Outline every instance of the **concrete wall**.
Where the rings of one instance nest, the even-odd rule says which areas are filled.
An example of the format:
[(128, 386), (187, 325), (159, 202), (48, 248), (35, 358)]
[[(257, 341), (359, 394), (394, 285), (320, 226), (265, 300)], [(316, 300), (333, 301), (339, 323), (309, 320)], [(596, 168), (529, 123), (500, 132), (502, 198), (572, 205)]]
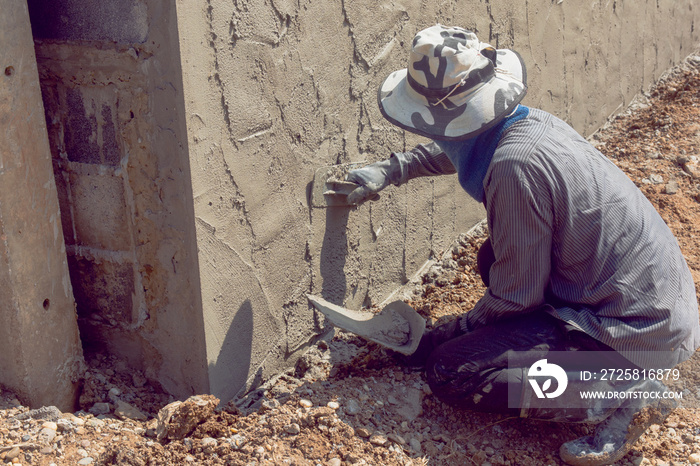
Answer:
[(554, 112), (586, 135), (688, 53), (700, 37), (694, 26), (700, 15), (692, 0), (619, 0), (585, 2), (540, 0), (526, 2), (433, 0), (375, 1), (210, 0), (206, 3), (177, 1), (186, 114), (190, 152), (207, 348), (212, 391), (224, 397), (232, 395), (246, 378), (250, 381), (275, 371), (294, 351), (303, 348), (318, 320), (309, 310), (304, 294), (311, 292), (352, 308), (377, 303), (484, 213), (458, 189), (455, 178), (422, 180), (388, 190), (381, 201), (355, 209), (316, 210), (308, 206), (307, 191), (315, 169), (322, 165), (386, 158), (392, 150), (405, 150), (420, 141), (383, 121), (376, 104), (376, 88), (390, 71), (406, 66), (407, 49), (417, 31), (438, 22), (469, 27), (492, 46), (517, 48), (528, 65), (531, 90), (525, 103)]
[(313, 209), (308, 202), (310, 184), (317, 167), (344, 162), (379, 160), (422, 141), (384, 122), (376, 105), (376, 88), (389, 72), (405, 66), (408, 46), (417, 31), (438, 22), (469, 27), (492, 46), (517, 48), (527, 62), (530, 91), (525, 103), (548, 110), (568, 120), (582, 134), (589, 134), (671, 66), (681, 60), (700, 40), (695, 24), (700, 15), (692, 0), (603, 0), (582, 4), (568, 0), (376, 1), (209, 0), (205, 2), (153, 0), (118, 0), (114, 2), (31, 0), (31, 10), (71, 269), (84, 339), (125, 358), (177, 395), (206, 390), (226, 399), (292, 363), (325, 324), (309, 307), (305, 295), (312, 292), (352, 308), (379, 303), (484, 213), (466, 197), (453, 177), (416, 180), (405, 186), (386, 190), (380, 201), (354, 209)]
[(88, 351), (105, 351), (118, 355), (176, 396), (208, 391), (192, 203), (177, 33), (173, 5), (166, 1), (117, 0), (113, 2), (30, 0), (32, 21), (65, 236), (83, 343)]
[(15, 391), (22, 401), (30, 406), (54, 405), (63, 410), (74, 410), (83, 361), (76, 320), (76, 314), (63, 239), (56, 186), (54, 179), (27, 5), (24, 0), (0, 0), (0, 83), (0, 210), (0, 384)]

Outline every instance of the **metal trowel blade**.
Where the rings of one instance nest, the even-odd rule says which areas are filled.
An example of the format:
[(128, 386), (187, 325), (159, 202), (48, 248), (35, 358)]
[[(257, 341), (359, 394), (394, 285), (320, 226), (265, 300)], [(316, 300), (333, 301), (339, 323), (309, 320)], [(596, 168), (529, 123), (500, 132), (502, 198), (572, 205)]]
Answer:
[(345, 181), (345, 177), (350, 170), (364, 166), (365, 162), (348, 163), (321, 167), (316, 170), (313, 181), (310, 200), (311, 206), (316, 208), (341, 207), (345, 206), (350, 207), (355, 205), (347, 203), (347, 196), (360, 185), (351, 182)]
[[(410, 355), (415, 352), (425, 330), (426, 322), (413, 308), (401, 301), (395, 301), (385, 306), (380, 313), (376, 314), (368, 311), (355, 311), (333, 304), (315, 295), (307, 295), (310, 302), (336, 326), (359, 336), (406, 355)], [(405, 337), (401, 335), (407, 330)]]

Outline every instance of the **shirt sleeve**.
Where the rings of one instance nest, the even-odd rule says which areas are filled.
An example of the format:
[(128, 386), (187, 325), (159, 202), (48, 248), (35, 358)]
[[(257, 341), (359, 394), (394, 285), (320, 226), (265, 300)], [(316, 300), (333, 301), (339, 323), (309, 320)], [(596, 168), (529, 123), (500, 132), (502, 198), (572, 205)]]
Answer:
[(417, 145), (416, 147), (405, 153), (395, 153), (391, 155), (397, 158), (401, 167), (401, 178), (398, 184), (402, 184), (411, 179), (419, 177), (455, 174), (456, 170), (449, 158), (435, 142), (431, 141), (430, 143)]
[(533, 172), (531, 167), (516, 163), (514, 168), (505, 163), (506, 167), (493, 167), (485, 185), (487, 217), (495, 261), (490, 270), (490, 285), (483, 296), (466, 316), (468, 328), (474, 329), (517, 314), (533, 310), (544, 303), (545, 290), (548, 286), (551, 268), (551, 255), (553, 228), (551, 197), (541, 183), (527, 171)]

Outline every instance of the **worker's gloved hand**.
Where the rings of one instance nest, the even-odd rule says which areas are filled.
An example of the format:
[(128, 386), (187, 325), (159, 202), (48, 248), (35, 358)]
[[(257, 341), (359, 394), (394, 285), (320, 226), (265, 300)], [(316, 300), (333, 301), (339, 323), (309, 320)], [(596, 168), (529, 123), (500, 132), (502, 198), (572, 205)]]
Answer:
[(410, 355), (401, 357), (401, 362), (407, 366), (416, 369), (423, 369), (429, 356), (436, 348), (444, 343), (457, 337), (465, 333), (460, 326), (461, 317), (436, 327), (423, 335), (416, 351)]
[(358, 205), (368, 200), (374, 200), (378, 198), (378, 193), (390, 184), (398, 185), (401, 184), (402, 172), (401, 159), (394, 154), (390, 158), (382, 161), (376, 162), (361, 168), (349, 171), (345, 180), (360, 185), (348, 195), (347, 199), (349, 204)]

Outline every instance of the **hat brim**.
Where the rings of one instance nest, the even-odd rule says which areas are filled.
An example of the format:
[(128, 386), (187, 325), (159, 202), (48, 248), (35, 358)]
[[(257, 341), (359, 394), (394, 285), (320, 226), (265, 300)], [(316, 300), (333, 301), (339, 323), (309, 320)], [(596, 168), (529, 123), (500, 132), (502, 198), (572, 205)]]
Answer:
[(415, 91), (407, 82), (407, 69), (399, 70), (389, 75), (379, 88), (378, 95), (379, 108), (383, 116), (392, 123), (408, 131), (436, 140), (462, 140), (472, 138), (489, 129), (514, 110), (524, 97), (527, 91), (525, 64), (517, 52), (507, 49), (498, 49), (497, 54), (497, 66), (495, 75), (488, 81), (474, 89), (458, 94), (450, 96), (438, 105), (431, 105), (427, 98)]

